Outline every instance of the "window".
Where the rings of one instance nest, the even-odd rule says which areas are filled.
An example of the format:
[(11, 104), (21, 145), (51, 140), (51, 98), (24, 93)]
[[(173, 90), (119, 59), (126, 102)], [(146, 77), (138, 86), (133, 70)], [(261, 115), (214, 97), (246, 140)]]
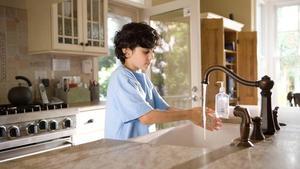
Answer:
[(276, 51), (278, 55), (280, 69), (278, 76), (280, 76), (280, 80), (275, 82), (278, 87), (276, 92), (282, 94), (277, 95), (277, 100), (282, 104), (286, 103), (287, 99), (286, 98), (286, 94), (290, 91), (296, 92), (300, 92), (300, 75), (299, 77), (300, 71), (300, 30), (299, 26), (300, 22), (300, 5), (293, 5), (287, 6), (278, 7), (276, 13), (276, 21), (277, 19), (276, 26)]
[(258, 30), (261, 36), (260, 43), (261, 48), (259, 51), (260, 58), (259, 59), (259, 77), (266, 75), (270, 76), (275, 83), (272, 92), (272, 104), (280, 106), (289, 106), (287, 98), (288, 91), (300, 92), (300, 78), (298, 75), (300, 72), (300, 19), (300, 5), (299, 1), (267, 1), (264, 3), (258, 3), (258, 14), (260, 19), (260, 27)]
[(108, 23), (108, 40), (109, 56), (99, 57), (98, 63), (99, 61), (99, 67), (98, 76), (100, 87), (100, 100), (102, 101), (106, 101), (108, 82), (109, 82), (109, 78), (111, 74), (116, 68), (119, 64), (121, 64), (117, 58), (115, 56), (114, 49), (114, 45), (113, 41), (116, 31), (120, 30), (123, 25), (130, 22), (134, 21), (136, 17), (135, 9), (133, 8), (128, 8), (123, 6), (123, 7), (116, 4), (109, 4)]

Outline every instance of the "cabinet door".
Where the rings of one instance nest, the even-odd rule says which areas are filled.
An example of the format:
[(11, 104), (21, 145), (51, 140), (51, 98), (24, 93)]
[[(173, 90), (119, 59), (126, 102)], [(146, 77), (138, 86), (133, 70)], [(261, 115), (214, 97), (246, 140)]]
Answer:
[(53, 49), (64, 50), (78, 51), (82, 51), (83, 47), (80, 45), (83, 41), (82, 36), (82, 10), (81, 11), (82, 1), (80, 0), (64, 0), (63, 2), (59, 3), (53, 4), (52, 9), (52, 29), (53, 37), (52, 41)]
[(106, 24), (107, 4), (107, 0), (83, 0), (83, 22), (84, 44), (84, 51), (93, 52), (99, 52), (101, 53), (106, 52), (107, 47), (106, 38)]
[[(213, 65), (225, 65), (224, 46), (224, 35), (223, 20), (221, 19), (202, 19), (201, 22), (201, 51), (202, 73), (202, 78), (204, 73), (207, 68)], [(210, 74), (209, 81), (209, 85), (207, 85), (206, 104), (207, 108), (208, 107), (214, 108), (215, 102), (215, 96), (218, 92), (219, 91), (219, 87), (216, 83), (217, 81), (221, 81), (225, 82), (225, 74), (219, 71), (215, 71)]]
[[(257, 33), (255, 32), (239, 32), (238, 35), (238, 69), (237, 71), (239, 76), (243, 77), (244, 79), (256, 81), (257, 80)], [(238, 83), (239, 87), (238, 88), (239, 104), (257, 105), (257, 88), (245, 86)]]

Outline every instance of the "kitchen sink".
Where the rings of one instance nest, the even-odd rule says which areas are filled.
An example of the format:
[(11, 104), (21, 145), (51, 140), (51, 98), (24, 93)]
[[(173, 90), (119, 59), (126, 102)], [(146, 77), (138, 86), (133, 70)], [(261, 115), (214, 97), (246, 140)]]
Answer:
[[(222, 119), (224, 125), (217, 131), (210, 131), (206, 130), (206, 139), (204, 139), (204, 129), (193, 124), (193, 123), (189, 122), (178, 126), (160, 130), (157, 131), (144, 136), (138, 137), (131, 139), (131, 141), (139, 142), (144, 143), (164, 145), (175, 145), (180, 146), (195, 147), (209, 149), (217, 149), (221, 147), (230, 145), (233, 140), (240, 137), (240, 128), (241, 118), (233, 116), (233, 112), (234, 106), (230, 106), (229, 109), (230, 114), (228, 119)], [(259, 116), (259, 107), (256, 105), (239, 105), (247, 109), (251, 117)]]
[(204, 139), (204, 129), (195, 125), (192, 123), (189, 123), (178, 126), (157, 131), (149, 134), (145, 136), (137, 137), (130, 140), (132, 141), (152, 144), (167, 145), (174, 145), (181, 146), (194, 147), (212, 149), (217, 149), (230, 144), (234, 139), (240, 137), (240, 125), (238, 124), (224, 123), (221, 129), (217, 131), (210, 131), (206, 130), (206, 139)]

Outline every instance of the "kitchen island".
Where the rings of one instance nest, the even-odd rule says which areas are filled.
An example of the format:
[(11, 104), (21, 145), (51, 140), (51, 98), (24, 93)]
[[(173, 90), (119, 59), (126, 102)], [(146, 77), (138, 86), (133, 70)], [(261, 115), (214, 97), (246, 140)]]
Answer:
[[(206, 168), (216, 169), (231, 168), (253, 168), (257, 169), (262, 168), (278, 169), (287, 168), (297, 168), (298, 164), (297, 160), (300, 159), (300, 125), (288, 122), (286, 127), (282, 127), (275, 135), (267, 137), (266, 140), (255, 143), (255, 146), (251, 148), (239, 148), (228, 145), (213, 150), (201, 148), (165, 145), (160, 145), (103, 139), (99, 141), (61, 149), (1, 163), (0, 164), (0, 169), (27, 169), (31, 168), (38, 169), (57, 169), (61, 168), (68, 169), (95, 169), (103, 168), (112, 169), (133, 168), (166, 169), (170, 168), (177, 169), (187, 169), (191, 168), (195, 169)], [(299, 109), (294, 109), (300, 113)], [(285, 123), (287, 118), (283, 118)], [(294, 118), (295, 121), (300, 118)]]

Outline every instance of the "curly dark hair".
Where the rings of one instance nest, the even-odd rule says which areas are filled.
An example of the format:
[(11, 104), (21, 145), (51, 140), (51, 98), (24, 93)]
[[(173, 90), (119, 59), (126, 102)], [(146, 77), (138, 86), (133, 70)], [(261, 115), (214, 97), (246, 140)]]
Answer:
[(125, 55), (122, 50), (124, 48), (129, 48), (133, 50), (137, 47), (147, 48), (148, 49), (152, 49), (155, 47), (160, 45), (160, 37), (156, 30), (154, 29), (150, 26), (145, 23), (141, 23), (133, 22), (124, 25), (121, 30), (116, 32), (116, 34), (114, 38), (115, 50), (116, 57), (124, 64), (126, 59)]

